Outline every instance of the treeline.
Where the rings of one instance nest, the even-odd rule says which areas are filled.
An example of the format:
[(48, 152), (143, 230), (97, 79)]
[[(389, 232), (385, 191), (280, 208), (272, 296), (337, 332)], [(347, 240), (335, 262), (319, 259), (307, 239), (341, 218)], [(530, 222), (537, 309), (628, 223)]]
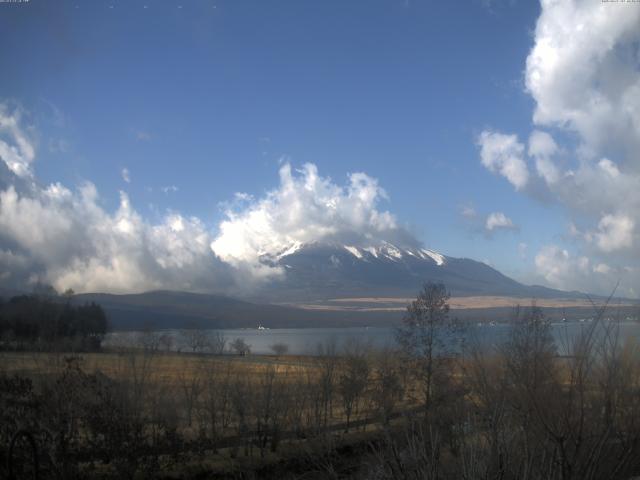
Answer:
[(84, 305), (73, 305), (68, 298), (33, 294), (12, 297), (6, 302), (0, 299), (0, 348), (20, 350), (27, 349), (37, 349), (42, 350), (53, 349), (71, 351), (91, 351), (99, 349), (102, 340), (108, 328), (107, 318), (102, 307), (92, 302)]

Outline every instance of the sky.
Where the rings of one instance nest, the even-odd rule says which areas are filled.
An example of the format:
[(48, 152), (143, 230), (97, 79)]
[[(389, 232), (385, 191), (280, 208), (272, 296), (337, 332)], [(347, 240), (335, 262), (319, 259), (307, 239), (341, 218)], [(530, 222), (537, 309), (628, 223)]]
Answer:
[(258, 262), (262, 252), (280, 252), (295, 242), (347, 238), (364, 246), (375, 243), (420, 244), (447, 255), (479, 260), (524, 283), (607, 294), (620, 282), (617, 294), (638, 298), (640, 289), (640, 3), (565, 0), (436, 2), (431, 0), (295, 1), (192, 0), (56, 1), (32, 0), (0, 5), (0, 283), (10, 286), (48, 282), (60, 290), (128, 292), (162, 288), (212, 292), (268, 280), (277, 274)]

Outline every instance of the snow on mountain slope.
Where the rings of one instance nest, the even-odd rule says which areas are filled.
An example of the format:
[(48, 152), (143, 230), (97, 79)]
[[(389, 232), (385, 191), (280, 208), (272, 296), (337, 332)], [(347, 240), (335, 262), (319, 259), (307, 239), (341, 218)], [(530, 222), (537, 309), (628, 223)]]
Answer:
[[(350, 245), (343, 245), (343, 248), (350, 253), (357, 259), (367, 261), (369, 256), (376, 258), (384, 257), (391, 260), (400, 260), (409, 256), (425, 260), (430, 259), (434, 261), (439, 267), (445, 264), (445, 256), (432, 250), (426, 249), (415, 249), (401, 248), (386, 242), (380, 246), (376, 247), (371, 246), (367, 247), (358, 247)], [(290, 253), (281, 255), (284, 257)], [(296, 249), (300, 248), (300, 244)]]
[(349, 246), (346, 245), (343, 247), (357, 258), (361, 259), (363, 256), (359, 249), (357, 247)]
[(445, 262), (445, 257), (442, 255), (438, 253), (431, 250), (425, 249), (421, 249), (421, 252), (425, 254), (431, 258), (440, 266), (444, 264)]

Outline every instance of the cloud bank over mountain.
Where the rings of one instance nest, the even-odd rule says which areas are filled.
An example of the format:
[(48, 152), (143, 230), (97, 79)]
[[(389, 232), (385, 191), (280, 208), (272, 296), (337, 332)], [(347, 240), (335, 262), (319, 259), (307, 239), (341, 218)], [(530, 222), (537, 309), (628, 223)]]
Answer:
[(387, 198), (385, 191), (380, 187), (377, 180), (361, 172), (349, 174), (347, 184), (343, 186), (336, 184), (329, 178), (320, 176), (315, 165), (307, 163), (295, 173), (287, 162), (280, 169), (280, 186), (257, 200), (245, 195), (238, 195), (243, 201), (240, 211), (226, 210), (227, 219), (221, 223), (218, 235), (211, 245), (214, 252), (224, 260), (239, 268), (249, 268), (256, 276), (280, 274), (280, 269), (260, 262), (260, 258), (266, 256), (275, 257), (300, 244), (316, 241), (330, 241), (363, 247), (379, 246), (384, 241), (405, 246), (416, 246), (420, 243), (405, 230), (398, 226), (396, 218), (389, 212), (378, 208), (379, 203)]
[[(113, 213), (104, 209), (97, 187), (87, 180), (73, 190), (59, 183), (42, 186), (32, 169), (36, 158), (36, 143), (30, 134), (34, 129), (26, 124), (21, 108), (0, 104), (0, 263), (0, 284), (17, 288), (46, 282), (61, 291), (71, 287), (74, 291), (136, 292), (158, 289), (172, 289), (194, 291), (239, 291), (250, 288), (257, 282), (282, 276), (281, 268), (268, 260), (299, 244), (315, 241), (339, 241), (360, 246), (375, 246), (385, 241), (407, 246), (417, 246), (419, 241), (399, 226), (391, 212), (377, 208), (387, 195), (375, 179), (362, 172), (349, 174), (346, 186), (319, 175), (316, 165), (307, 164), (295, 172), (288, 163), (280, 167), (280, 185), (258, 200), (244, 193), (236, 195), (235, 208), (227, 207), (225, 219), (215, 231), (199, 218), (187, 217), (172, 211), (167, 212), (159, 223), (148, 222), (133, 206), (127, 194), (121, 190), (119, 206)], [(121, 171), (125, 181), (129, 179), (128, 170)]]
[(640, 294), (640, 237), (638, 231), (640, 223), (640, 10), (633, 4), (565, 0), (543, 0), (541, 13), (536, 26), (533, 46), (526, 61), (525, 88), (536, 104), (532, 116), (536, 129), (530, 133), (528, 147), (513, 133), (486, 129), (477, 138), (481, 162), (489, 171), (503, 175), (517, 191), (539, 197), (540, 193), (563, 207), (570, 219), (568, 249), (553, 242), (541, 249), (534, 262), (538, 276), (552, 286), (562, 288), (574, 287), (603, 293), (621, 278), (621, 294), (633, 296)]

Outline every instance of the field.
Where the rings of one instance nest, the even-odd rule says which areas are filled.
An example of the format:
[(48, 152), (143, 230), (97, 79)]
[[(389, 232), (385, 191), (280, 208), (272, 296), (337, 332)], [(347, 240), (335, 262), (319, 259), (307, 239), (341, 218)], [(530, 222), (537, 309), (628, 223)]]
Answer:
[[(376, 375), (398, 374), (397, 366), (385, 360), (378, 368), (372, 352), (356, 353), (368, 363), (353, 374), (348, 363), (329, 352), (317, 357), (271, 356), (198, 355), (131, 350), (99, 353), (0, 352), (0, 373), (8, 379), (15, 376), (32, 379), (37, 390), (53, 397), (61, 396), (78, 410), (78, 421), (92, 425), (92, 409), (113, 410), (103, 421), (118, 423), (120, 417), (146, 431), (158, 430), (157, 453), (151, 461), (143, 455), (148, 438), (138, 445), (126, 434), (131, 449), (137, 451), (135, 464), (153, 463), (164, 471), (180, 476), (187, 470), (215, 472), (224, 476), (240, 469), (260, 467), (302, 455), (309, 455), (317, 436), (322, 436), (322, 448), (363, 442), (383, 424), (392, 424), (402, 412), (416, 406), (400, 390), (399, 382), (375, 391)], [(92, 443), (85, 427), (79, 427), (74, 444), (80, 453), (84, 443)], [(120, 399), (116, 408), (104, 399), (101, 386), (95, 387), (96, 381), (110, 387), (110, 395)], [(94, 468), (95, 461), (79, 466), (80, 470)], [(174, 435), (180, 438), (179, 445), (172, 445), (169, 440)], [(106, 440), (109, 448), (120, 453), (117, 446)], [(81, 413), (83, 402), (93, 406)], [(139, 468), (130, 465), (124, 470)]]
[(290, 376), (299, 375), (315, 367), (313, 360), (292, 356), (281, 357), (269, 356), (243, 356), (227, 355), (221, 356), (180, 354), (173, 352), (154, 355), (146, 355), (142, 352), (121, 352), (114, 351), (101, 353), (43, 352), (0, 352), (1, 365), (0, 371), (10, 375), (15, 374), (25, 375), (30, 377), (60, 374), (67, 366), (68, 359), (75, 358), (82, 369), (89, 373), (99, 371), (115, 379), (125, 379), (137, 365), (147, 369), (150, 380), (154, 383), (166, 386), (176, 386), (180, 379), (195, 377), (205, 371), (216, 371), (232, 368), (253, 380), (263, 374), (267, 367), (274, 367), (278, 373), (285, 373)]
[[(386, 311), (405, 311), (408, 304), (415, 299), (399, 297), (360, 297), (356, 298), (337, 298), (312, 303), (290, 304), (299, 308), (311, 310), (342, 311), (361, 311), (365, 312)], [(499, 296), (466, 296), (464, 297), (451, 297), (449, 303), (452, 310), (511, 308), (517, 305), (527, 305), (531, 303), (531, 298), (526, 298)], [(541, 308), (550, 309), (592, 309), (593, 305), (588, 298), (543, 298), (535, 300), (536, 305)], [(638, 307), (637, 301), (631, 301), (616, 299), (609, 303), (610, 309)]]

